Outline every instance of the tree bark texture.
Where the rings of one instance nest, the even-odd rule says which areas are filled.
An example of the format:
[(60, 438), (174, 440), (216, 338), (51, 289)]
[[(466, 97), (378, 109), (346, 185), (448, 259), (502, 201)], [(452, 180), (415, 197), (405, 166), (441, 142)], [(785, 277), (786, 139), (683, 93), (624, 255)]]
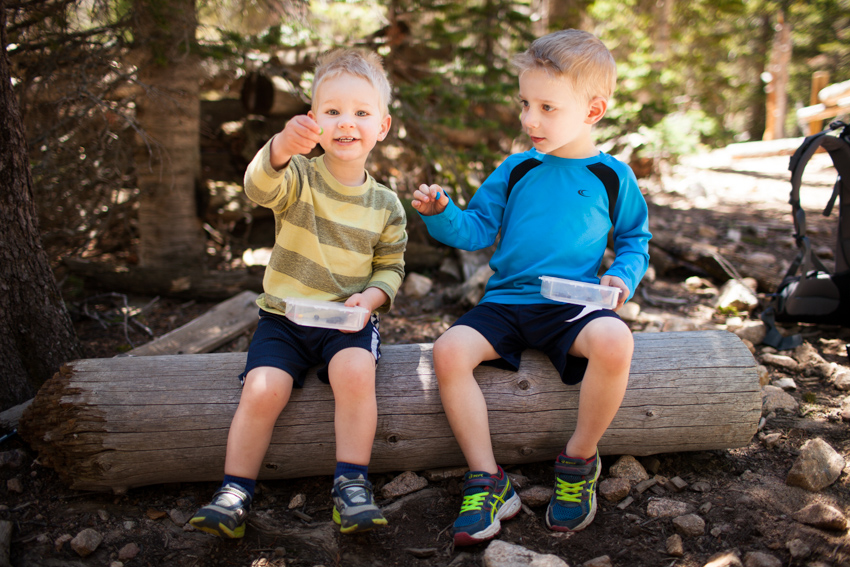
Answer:
[(17, 99), (12, 87), (7, 46), (5, 2), (0, 1), (0, 296), (0, 411), (29, 399), (42, 383), (51, 377), (63, 363), (81, 357), (82, 352), (40, 239), (36, 209), (34, 204), (26, 141)]
[(141, 195), (139, 209), (139, 259), (142, 266), (152, 268), (168, 268), (179, 274), (184, 268), (201, 266), (205, 255), (204, 238), (198, 213), (196, 192), (200, 170), (200, 65), (195, 52), (196, 13), (194, 0), (136, 0), (134, 4), (136, 43), (134, 56), (139, 60), (139, 80), (145, 92), (136, 99), (136, 117), (141, 129), (136, 151), (136, 170)]
[[(243, 369), (246, 355), (242, 353), (79, 360), (65, 367), (42, 388), (20, 421), (19, 432), (38, 454), (40, 462), (54, 468), (73, 489), (122, 491), (132, 487), (169, 482), (218, 480), (222, 478), (228, 430), (241, 393), (237, 377)], [(737, 336), (726, 331), (695, 331), (686, 333), (637, 333), (629, 385), (622, 406), (599, 446), (601, 453), (639, 455), (739, 447), (749, 443), (762, 413), (756, 360)], [(384, 346), (377, 374), (378, 426), (369, 470), (383, 472), (464, 465), (464, 460), (444, 415), (432, 363), (430, 344)], [(570, 438), (576, 420), (579, 386), (564, 386), (548, 359), (537, 351), (526, 351), (518, 373), (480, 366), (475, 373), (487, 401), (496, 460), (505, 465), (552, 460)], [(296, 389), (278, 421), (259, 478), (276, 479), (331, 474), (334, 469), (334, 406), (331, 388), (310, 376), (303, 389)]]

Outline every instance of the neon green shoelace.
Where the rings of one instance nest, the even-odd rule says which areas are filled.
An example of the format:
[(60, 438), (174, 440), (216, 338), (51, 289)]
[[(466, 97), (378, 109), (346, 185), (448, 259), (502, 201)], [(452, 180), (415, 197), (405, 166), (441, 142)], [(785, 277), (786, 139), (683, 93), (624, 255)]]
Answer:
[(585, 480), (574, 483), (568, 482), (560, 478), (556, 478), (556, 482), (557, 486), (556, 491), (556, 498), (560, 501), (580, 503), (581, 502), (580, 497), (582, 489), (586, 482)]
[(470, 511), (477, 511), (481, 509), (485, 500), (489, 493), (487, 491), (464, 496), (460, 512), (461, 514)]

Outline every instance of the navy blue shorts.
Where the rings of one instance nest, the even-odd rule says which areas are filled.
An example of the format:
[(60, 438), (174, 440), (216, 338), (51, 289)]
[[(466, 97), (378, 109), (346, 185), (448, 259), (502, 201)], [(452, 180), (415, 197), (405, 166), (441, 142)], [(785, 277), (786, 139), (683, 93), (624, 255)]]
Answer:
[(280, 315), (260, 310), (260, 320), (249, 347), (245, 370), (239, 377), (243, 385), (246, 374), (255, 368), (266, 366), (280, 369), (292, 375), (296, 387), (302, 387), (308, 370), (313, 367), (321, 365), (317, 372), (319, 379), (325, 383), (329, 383), (328, 365), (333, 356), (342, 350), (352, 347), (362, 348), (372, 353), (376, 362), (380, 359), (380, 336), (378, 328), (379, 324), (377, 315), (373, 314), (363, 329), (355, 333), (344, 333), (339, 330), (304, 326), (299, 325)]
[(574, 340), (587, 323), (597, 318), (606, 317), (620, 318), (614, 311), (606, 309), (594, 311), (575, 321), (568, 321), (582, 312), (583, 306), (563, 303), (551, 304), (502, 304), (486, 302), (478, 305), (458, 319), (453, 326), (462, 325), (470, 327), (482, 334), (501, 358), (481, 363), (513, 371), (518, 371), (522, 352), (527, 349), (536, 349), (546, 354), (560, 374), (562, 381), (571, 386), (582, 381), (587, 365), (587, 359), (568, 354)]

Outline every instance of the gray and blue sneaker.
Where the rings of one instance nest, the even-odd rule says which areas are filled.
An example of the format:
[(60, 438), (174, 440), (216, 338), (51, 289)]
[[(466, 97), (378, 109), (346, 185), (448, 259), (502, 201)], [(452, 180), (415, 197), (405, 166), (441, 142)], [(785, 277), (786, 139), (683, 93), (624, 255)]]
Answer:
[(462, 492), (463, 499), (460, 513), (453, 526), (454, 542), (455, 546), (472, 545), (494, 538), (501, 531), (501, 521), (513, 518), (521, 508), (521, 502), (519, 496), (514, 490), (506, 473), (499, 466), (499, 475), (494, 475), (480, 471), (470, 471), (465, 474)]
[(376, 505), (373, 494), (372, 484), (361, 475), (354, 476), (342, 475), (335, 480), (332, 492), (332, 497), (334, 505), (333, 514), (333, 521), (340, 525), (341, 533), (352, 533), (368, 531), (380, 526), (384, 526), (388, 523)]
[(593, 520), (597, 509), (596, 486), (600, 473), (600, 458), (597, 450), (596, 456), (592, 459), (586, 461), (582, 459), (572, 459), (562, 454), (556, 459), (555, 466), (556, 479), (554, 493), (548, 507), (546, 515), (546, 524), (551, 530), (566, 532), (580, 531), (587, 527)]
[(189, 520), (190, 524), (201, 531), (222, 537), (231, 538), (243, 538), (245, 531), (245, 525), (252, 499), (238, 484), (228, 483), (215, 493), (211, 503), (203, 507)]

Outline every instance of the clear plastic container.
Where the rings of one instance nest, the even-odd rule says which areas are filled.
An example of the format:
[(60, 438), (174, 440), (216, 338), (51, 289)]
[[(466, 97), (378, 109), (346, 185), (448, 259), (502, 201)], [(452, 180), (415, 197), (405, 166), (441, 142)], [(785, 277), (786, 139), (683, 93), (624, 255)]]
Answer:
[(546, 276), (539, 277), (543, 282), (541, 286), (541, 294), (545, 297), (560, 302), (569, 303), (601, 308), (614, 309), (617, 304), (619, 295), (621, 290), (618, 288), (563, 279)]
[(370, 315), (369, 309), (361, 307), (349, 307), (337, 302), (312, 300), (296, 298), (285, 298), (286, 305), (285, 316), (292, 321), (300, 325), (314, 327), (354, 331), (358, 331), (364, 327)]

